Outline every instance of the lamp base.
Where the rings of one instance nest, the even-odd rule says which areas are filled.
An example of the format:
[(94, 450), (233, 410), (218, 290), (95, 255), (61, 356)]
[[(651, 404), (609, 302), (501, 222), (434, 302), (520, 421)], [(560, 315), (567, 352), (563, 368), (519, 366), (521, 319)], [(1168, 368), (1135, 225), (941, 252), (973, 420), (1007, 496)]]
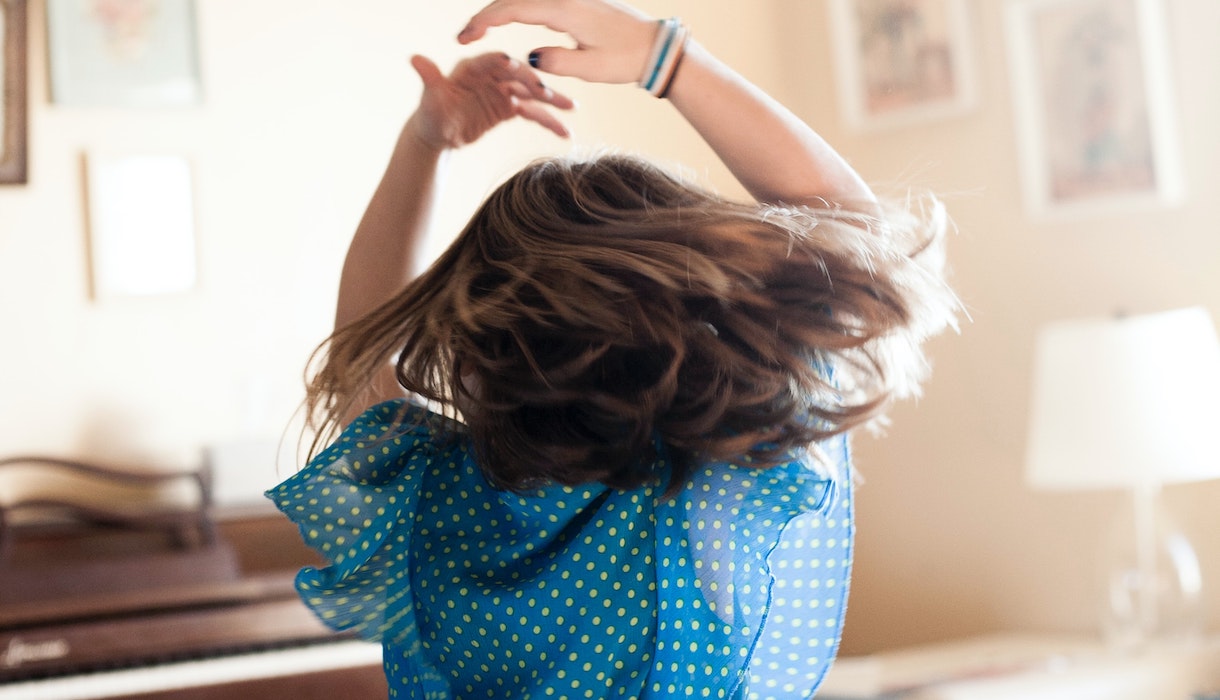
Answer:
[(1132, 490), (1128, 506), (1120, 510), (1104, 552), (1105, 604), (1102, 613), (1103, 636), (1111, 646), (1122, 650), (1137, 651), (1154, 644), (1191, 642), (1201, 638), (1203, 618), (1202, 574), (1194, 548), (1160, 503), (1159, 486), (1141, 486)]

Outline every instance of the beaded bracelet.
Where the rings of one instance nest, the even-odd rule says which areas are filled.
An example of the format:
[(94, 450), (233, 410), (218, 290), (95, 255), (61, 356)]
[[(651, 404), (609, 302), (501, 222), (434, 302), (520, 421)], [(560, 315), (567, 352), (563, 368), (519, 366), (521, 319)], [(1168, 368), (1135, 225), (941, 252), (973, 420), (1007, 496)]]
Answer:
[(662, 98), (667, 94), (676, 73), (677, 68), (685, 52), (686, 43), (689, 37), (689, 31), (677, 17), (658, 21), (658, 31), (643, 74), (639, 82), (640, 86), (655, 97)]

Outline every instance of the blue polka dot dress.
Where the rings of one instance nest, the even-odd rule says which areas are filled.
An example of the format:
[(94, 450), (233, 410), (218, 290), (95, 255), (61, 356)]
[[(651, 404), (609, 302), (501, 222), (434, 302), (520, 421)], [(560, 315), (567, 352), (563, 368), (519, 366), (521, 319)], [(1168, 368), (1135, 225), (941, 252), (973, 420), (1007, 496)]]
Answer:
[[(304, 601), (330, 626), (382, 642), (390, 697), (417, 700), (587, 698), (810, 698), (836, 653), (845, 608), (852, 551), (853, 519), (849, 478), (830, 475), (807, 454), (772, 469), (750, 468), (749, 464), (716, 463), (696, 472), (676, 498), (665, 498), (662, 487), (623, 491), (598, 485), (546, 488), (523, 495), (489, 488), (463, 435), (441, 430), (435, 415), (395, 400), (369, 409), (307, 467), (267, 494), (331, 564), (300, 571), (296, 585)], [(847, 472), (846, 442), (841, 438), (823, 447), (842, 474)], [(393, 419), (405, 408), (410, 414), (400, 426)]]

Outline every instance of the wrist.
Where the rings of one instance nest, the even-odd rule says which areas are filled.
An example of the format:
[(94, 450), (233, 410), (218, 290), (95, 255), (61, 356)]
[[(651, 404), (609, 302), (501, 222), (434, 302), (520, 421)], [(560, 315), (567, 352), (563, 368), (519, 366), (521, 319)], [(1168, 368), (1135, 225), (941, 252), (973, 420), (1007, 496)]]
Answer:
[(430, 125), (427, 118), (417, 111), (410, 116), (404, 125), (399, 137), (399, 147), (409, 147), (423, 154), (433, 154), (437, 156), (453, 147), (445, 137), (436, 129)]

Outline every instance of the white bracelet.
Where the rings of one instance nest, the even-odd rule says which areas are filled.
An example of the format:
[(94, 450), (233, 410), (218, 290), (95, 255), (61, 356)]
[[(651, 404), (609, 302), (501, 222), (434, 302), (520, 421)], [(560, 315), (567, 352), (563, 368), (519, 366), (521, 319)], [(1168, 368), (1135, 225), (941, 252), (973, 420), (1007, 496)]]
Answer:
[(652, 50), (646, 63), (644, 72), (639, 82), (640, 86), (654, 96), (661, 97), (666, 93), (671, 82), (677, 65), (684, 52), (689, 32), (677, 17), (658, 21), (658, 29)]

